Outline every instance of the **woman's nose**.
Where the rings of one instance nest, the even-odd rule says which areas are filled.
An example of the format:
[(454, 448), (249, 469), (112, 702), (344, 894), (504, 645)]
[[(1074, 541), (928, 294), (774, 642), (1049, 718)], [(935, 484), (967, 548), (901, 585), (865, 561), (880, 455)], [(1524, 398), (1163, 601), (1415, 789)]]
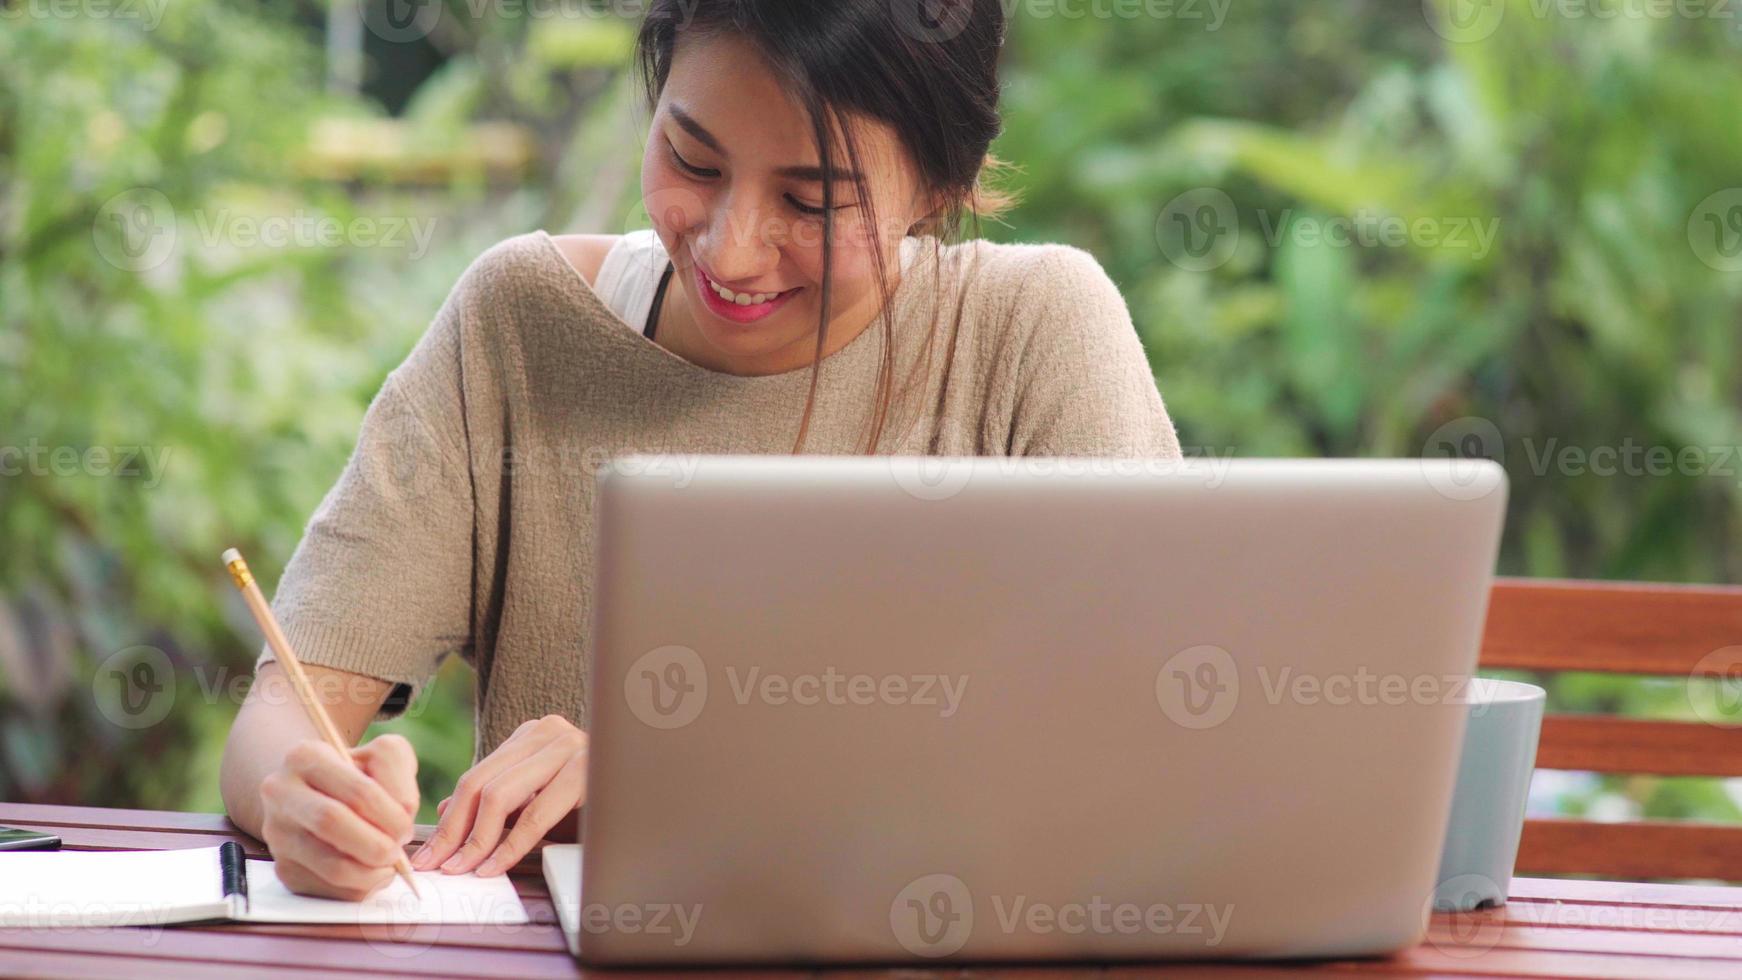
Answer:
[(781, 244), (786, 240), (786, 229), (779, 227), (779, 216), (769, 209), (749, 200), (719, 208), (710, 221), (703, 259), (712, 274), (724, 285), (748, 283), (773, 271), (779, 264)]

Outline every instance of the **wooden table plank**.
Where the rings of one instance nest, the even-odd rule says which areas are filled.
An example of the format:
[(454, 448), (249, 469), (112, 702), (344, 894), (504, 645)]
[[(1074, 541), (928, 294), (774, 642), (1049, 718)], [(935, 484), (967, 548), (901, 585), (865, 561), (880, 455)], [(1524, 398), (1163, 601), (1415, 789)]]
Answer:
[(1509, 891), (1510, 897), (1574, 902), (1579, 901), (1626, 904), (1742, 909), (1742, 887), (1715, 885), (1693, 885), (1651, 882), (1605, 881), (1519, 877), (1514, 879)]
[(497, 947), (434, 946), (421, 943), (330, 939), (261, 932), (248, 925), (191, 929), (177, 927), (110, 929), (0, 929), (0, 968), (9, 961), (14, 950), (109, 956), (121, 972), (131, 971), (131, 963), (226, 963), (244, 967), (272, 968), (282, 966), (333, 971), (360, 970), (383, 975), (408, 976), (454, 975), (486, 977), (574, 977), (579, 968), (559, 943), (558, 950), (516, 950)]
[[(998, 965), (916, 971), (873, 969), (829, 970), (830, 980), (854, 977), (1047, 977), (1252, 976), (1346, 973), (1368, 976), (1473, 976), (1742, 977), (1742, 887), (1522, 878), (1514, 880), (1509, 906), (1466, 915), (1435, 915), (1426, 942), (1395, 957), (1335, 962)], [(154, 929), (0, 930), (0, 974), (24, 976), (171, 976), (183, 980), (207, 977), (327, 975), (393, 977), (473, 976), (696, 978), (696, 971), (585, 971), (569, 957), (534, 855), (516, 867), (512, 880), (534, 922), (519, 926), (451, 925), (414, 927), (205, 923)], [(258, 853), (261, 844), (241, 834), (221, 815), (0, 804), (0, 823), (50, 830), (76, 849), (194, 847), (236, 839)], [(728, 970), (735, 977), (801, 977), (819, 970)]]

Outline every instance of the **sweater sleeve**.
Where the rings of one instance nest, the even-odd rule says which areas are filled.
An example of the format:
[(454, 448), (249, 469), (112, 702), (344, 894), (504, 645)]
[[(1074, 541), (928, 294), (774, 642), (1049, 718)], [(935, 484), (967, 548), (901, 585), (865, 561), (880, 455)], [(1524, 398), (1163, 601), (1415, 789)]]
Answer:
[[(474, 508), (462, 393), (460, 337), (466, 288), (461, 284), (442, 307), (433, 324), (401, 365), (391, 372), (367, 410), (356, 446), (339, 478), (313, 514), (277, 588), (272, 607), (300, 660), (388, 681), (396, 685), (379, 714), (393, 717), (409, 704), (448, 654), (467, 652), (471, 644)], [(268, 648), (258, 662), (273, 659)]]
[(1178, 458), (1182, 451), (1125, 301), (1115, 285), (1090, 253), (1068, 245), (1048, 248), (1037, 261), (1029, 282), (1037, 289), (1027, 315), (1027, 333), (1017, 371), (1018, 390), (1012, 423), (1010, 454), (1020, 456), (1089, 456)]

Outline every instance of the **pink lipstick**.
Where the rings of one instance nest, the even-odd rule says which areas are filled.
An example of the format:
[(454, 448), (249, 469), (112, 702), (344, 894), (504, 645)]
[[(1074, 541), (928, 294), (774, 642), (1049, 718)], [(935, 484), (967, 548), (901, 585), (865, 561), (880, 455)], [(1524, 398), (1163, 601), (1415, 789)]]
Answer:
[[(692, 263), (693, 273), (699, 291), (708, 309), (721, 318), (740, 324), (748, 324), (762, 319), (784, 306), (802, 287), (787, 290), (761, 302), (742, 303), (723, 297), (698, 263)], [(765, 296), (769, 294), (745, 294)]]

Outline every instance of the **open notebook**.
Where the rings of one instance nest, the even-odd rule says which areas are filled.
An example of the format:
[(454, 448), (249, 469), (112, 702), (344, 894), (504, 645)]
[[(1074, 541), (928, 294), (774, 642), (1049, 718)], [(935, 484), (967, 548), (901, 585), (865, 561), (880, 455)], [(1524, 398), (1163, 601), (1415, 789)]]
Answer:
[(507, 876), (446, 875), (438, 871), (413, 872), (423, 897), (418, 899), (399, 877), (361, 903), (297, 896), (279, 881), (272, 861), (246, 860), (240, 846), (232, 842), (217, 847), (156, 851), (79, 852), (73, 851), (0, 853), (0, 927), (138, 926), (217, 919), (251, 922), (385, 924), (423, 923), (524, 924), (530, 920)]

